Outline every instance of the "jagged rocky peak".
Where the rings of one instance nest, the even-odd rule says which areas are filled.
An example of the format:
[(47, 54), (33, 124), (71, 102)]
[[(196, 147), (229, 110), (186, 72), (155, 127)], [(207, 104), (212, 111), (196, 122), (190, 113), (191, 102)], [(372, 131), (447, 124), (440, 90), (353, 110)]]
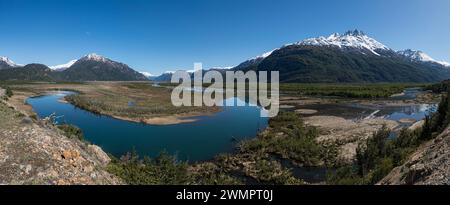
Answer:
[(356, 29), (354, 30), (350, 30), (344, 33), (344, 35), (351, 36), (366, 36), (366, 35), (363, 31)]

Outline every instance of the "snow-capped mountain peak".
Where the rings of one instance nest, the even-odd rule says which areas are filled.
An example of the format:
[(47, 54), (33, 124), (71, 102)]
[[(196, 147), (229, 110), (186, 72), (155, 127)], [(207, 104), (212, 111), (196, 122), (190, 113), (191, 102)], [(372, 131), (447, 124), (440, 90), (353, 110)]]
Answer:
[(438, 61), (434, 59), (425, 53), (421, 51), (409, 49), (405, 49), (407, 50), (398, 51), (397, 53), (413, 61), (422, 62), (430, 62), (439, 64), (446, 67), (450, 67), (450, 63), (443, 61)]
[(106, 62), (107, 60), (106, 58), (102, 56), (95, 53), (93, 53), (86, 55), (83, 59), (98, 61), (102, 62)]
[(57, 71), (62, 71), (72, 66), (72, 65), (78, 61), (79, 60), (72, 60), (67, 63), (59, 65), (51, 66), (48, 67), (51, 69)]
[(7, 57), (0, 56), (0, 62), (3, 62), (12, 67), (18, 67), (19, 65), (15, 63)]
[[(334, 33), (327, 37), (322, 36), (315, 38), (310, 38), (291, 44), (285, 44), (282, 48), (293, 45), (297, 45), (302, 46), (300, 45), (317, 46), (336, 46), (340, 48), (350, 47), (355, 48), (362, 49), (366, 49), (370, 51), (376, 55), (380, 55), (375, 51), (379, 49), (386, 50), (391, 50), (391, 49), (374, 39), (366, 35), (363, 31), (357, 30), (351, 30), (344, 33), (345, 34)], [(248, 63), (261, 61), (271, 55), (275, 51), (279, 50), (280, 48), (277, 48), (263, 54), (247, 60)]]
[(328, 37), (323, 37), (323, 36), (316, 38), (311, 38), (295, 43), (295, 45), (323, 46), (336, 46), (340, 48), (348, 47), (362, 49), (366, 49), (370, 51), (376, 55), (380, 55), (375, 51), (379, 49), (386, 50), (390, 50), (389, 48), (376, 40), (368, 36), (364, 32), (357, 30), (352, 31), (348, 31), (343, 34), (334, 33)]

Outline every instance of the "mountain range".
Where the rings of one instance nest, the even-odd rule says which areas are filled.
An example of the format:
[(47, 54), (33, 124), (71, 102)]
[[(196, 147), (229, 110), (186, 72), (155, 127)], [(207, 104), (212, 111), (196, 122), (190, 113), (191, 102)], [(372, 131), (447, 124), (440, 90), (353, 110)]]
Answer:
[(48, 67), (48, 66), (41, 64), (29, 64), (24, 66), (18, 65), (6, 57), (0, 57), (0, 80), (20, 80), (43, 81), (137, 81), (148, 80), (147, 77), (131, 68), (125, 64), (111, 60), (102, 56), (95, 54), (89, 54), (77, 60), (73, 60), (66, 64)]
[[(226, 70), (259, 71), (280, 71), (280, 82), (291, 83), (359, 83), (388, 82), (436, 82), (450, 78), (450, 64), (443, 61), (438, 61), (421, 51), (408, 49), (396, 51), (383, 44), (358, 29), (341, 34), (335, 33), (327, 37), (310, 38), (282, 46), (245, 61), (232, 68), (210, 68), (222, 72)], [(0, 57), (0, 80), (42, 80), (65, 81), (139, 81), (143, 80), (162, 81), (170, 81), (173, 72), (167, 71), (158, 76), (143, 72), (138, 72), (127, 65), (96, 54), (89, 54), (77, 60), (73, 60), (65, 64), (50, 67), (40, 64), (19, 65), (6, 57)]]

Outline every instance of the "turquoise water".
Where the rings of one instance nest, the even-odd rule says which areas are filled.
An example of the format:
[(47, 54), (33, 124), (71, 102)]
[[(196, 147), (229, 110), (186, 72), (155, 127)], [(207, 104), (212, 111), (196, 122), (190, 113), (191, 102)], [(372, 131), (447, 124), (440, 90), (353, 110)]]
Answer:
[[(57, 101), (66, 95), (74, 94), (70, 92), (60, 92), (54, 94), (27, 99), (27, 103), (31, 105), (40, 118), (44, 118), (54, 113), (58, 116), (57, 123), (64, 123), (76, 125), (83, 130), (86, 140), (101, 147), (107, 152), (119, 157), (134, 149), (137, 151), (140, 156), (156, 156), (163, 151), (174, 154), (181, 160), (198, 161), (211, 159), (219, 153), (232, 152), (235, 147), (235, 142), (246, 138), (250, 138), (255, 137), (258, 132), (264, 129), (267, 125), (269, 119), (260, 117), (260, 108), (256, 106), (251, 106), (247, 103), (242, 107), (223, 107), (223, 111), (210, 116), (196, 117), (199, 119), (196, 122), (173, 125), (148, 125), (120, 120), (105, 116), (97, 115), (87, 111), (79, 109), (72, 105)], [(239, 99), (229, 99), (237, 102)]]

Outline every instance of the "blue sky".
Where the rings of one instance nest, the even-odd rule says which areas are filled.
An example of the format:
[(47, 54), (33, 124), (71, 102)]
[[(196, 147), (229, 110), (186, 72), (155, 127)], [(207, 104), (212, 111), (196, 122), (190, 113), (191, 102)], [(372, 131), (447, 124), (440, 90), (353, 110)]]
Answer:
[(338, 1), (324, 0), (157, 0), (129, 0), (125, 1), (73, 0), (60, 1), (52, 0), (0, 0), (0, 56), (8, 56), (17, 63), (25, 64), (35, 62), (51, 65), (61, 64), (89, 53), (97, 53), (118, 61), (126, 63), (137, 70), (158, 73), (168, 70), (193, 68), (193, 62), (203, 62), (204, 67), (233, 66), (247, 59), (282, 45), (308, 38), (358, 28), (393, 49), (413, 48), (424, 51), (437, 60), (445, 60), (450, 62), (450, 0), (342, 0)]

